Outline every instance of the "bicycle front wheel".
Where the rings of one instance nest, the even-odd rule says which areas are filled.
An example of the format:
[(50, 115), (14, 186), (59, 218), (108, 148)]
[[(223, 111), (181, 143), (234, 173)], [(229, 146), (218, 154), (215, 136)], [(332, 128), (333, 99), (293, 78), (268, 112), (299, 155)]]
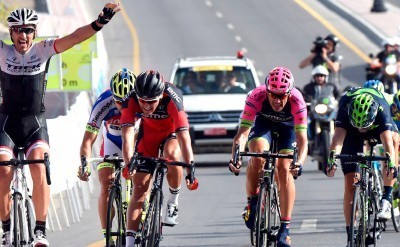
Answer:
[(256, 246), (259, 247), (265, 247), (267, 243), (267, 231), (266, 227), (267, 223), (267, 211), (269, 207), (271, 198), (270, 199), (269, 193), (265, 186), (266, 185), (262, 183), (260, 187), (260, 191), (257, 204), (257, 207), (255, 221), (254, 227), (255, 225)]
[(121, 195), (120, 191), (116, 188), (112, 188), (109, 193), (107, 213), (106, 232), (106, 247), (117, 246), (117, 247), (125, 245), (125, 233), (126, 233), (121, 200)]
[(159, 244), (161, 232), (161, 215), (160, 217), (161, 209), (161, 191), (157, 190), (150, 196), (149, 206), (145, 221), (143, 222), (142, 231), (142, 236), (141, 247), (157, 247)]
[(367, 226), (366, 228), (367, 221), (366, 216), (368, 213), (368, 206), (365, 199), (365, 191), (361, 190), (360, 186), (358, 184), (355, 188), (353, 199), (353, 204), (351, 216), (350, 229), (350, 247), (364, 247), (367, 234)]
[(34, 240), (34, 233), (35, 223), (36, 221), (34, 209), (32, 200), (29, 196), (29, 198), (25, 200), (26, 213), (27, 217), (27, 228), (29, 240), (29, 244), (31, 244)]
[(400, 192), (397, 183), (397, 187), (394, 191), (392, 195), (392, 207), (391, 212), (392, 216), (392, 220), (394, 227), (395, 231), (398, 232), (400, 231)]
[(27, 212), (26, 214), (25, 208), (23, 204), (23, 200), (21, 195), (19, 194), (14, 194), (13, 196), (12, 221), (13, 225), (12, 232), (13, 240), (12, 238), (13, 246), (17, 247), (18, 246), (24, 246), (29, 243), (28, 236), (28, 226), (26, 220)]

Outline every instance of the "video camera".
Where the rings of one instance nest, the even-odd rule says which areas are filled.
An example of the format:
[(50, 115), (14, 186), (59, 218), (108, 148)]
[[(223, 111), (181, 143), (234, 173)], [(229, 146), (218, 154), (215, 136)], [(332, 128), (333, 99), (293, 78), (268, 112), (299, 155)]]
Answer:
[(328, 41), (324, 39), (321, 37), (317, 37), (315, 41), (313, 42), (314, 46), (314, 48), (310, 51), (318, 54), (321, 54), (322, 52), (323, 47), (325, 47), (328, 42)]

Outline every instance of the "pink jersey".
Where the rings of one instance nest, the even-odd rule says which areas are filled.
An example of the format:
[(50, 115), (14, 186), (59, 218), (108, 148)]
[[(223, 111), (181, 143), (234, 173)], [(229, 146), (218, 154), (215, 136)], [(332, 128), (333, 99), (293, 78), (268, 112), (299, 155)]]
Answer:
[(264, 84), (249, 92), (245, 103), (245, 107), (242, 113), (240, 127), (251, 127), (256, 118), (256, 116), (260, 118), (274, 122), (281, 122), (290, 124), (294, 124), (295, 132), (306, 131), (307, 127), (307, 109), (306, 104), (300, 91), (295, 88), (292, 89), (287, 103), (284, 107), (282, 111), (276, 113), (272, 108), (267, 98), (267, 94), (266, 85)]

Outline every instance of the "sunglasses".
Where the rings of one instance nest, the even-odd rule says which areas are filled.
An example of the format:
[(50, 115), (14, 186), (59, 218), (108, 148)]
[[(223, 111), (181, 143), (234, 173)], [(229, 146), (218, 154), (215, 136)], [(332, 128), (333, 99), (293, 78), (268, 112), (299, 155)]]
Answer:
[(32, 33), (36, 31), (35, 30), (34, 28), (29, 28), (17, 27), (13, 27), (11, 28), (12, 30), (13, 31), (19, 34), (26, 33), (24, 34), (28, 35)]
[(325, 77), (325, 75), (323, 74), (317, 74), (314, 76), (319, 77)]
[(273, 98), (274, 99), (284, 100), (288, 98), (289, 94), (290, 93), (280, 94), (276, 94), (270, 91), (266, 92), (268, 93), (268, 96)]
[(154, 104), (158, 102), (160, 98), (150, 99), (146, 99), (138, 98), (139, 102), (143, 103), (144, 104)]

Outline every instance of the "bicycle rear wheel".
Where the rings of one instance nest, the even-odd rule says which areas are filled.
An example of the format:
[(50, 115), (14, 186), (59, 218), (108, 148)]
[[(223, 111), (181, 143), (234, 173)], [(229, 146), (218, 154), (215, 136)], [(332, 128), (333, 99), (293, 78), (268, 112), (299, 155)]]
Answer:
[(25, 200), (25, 204), (27, 217), (27, 228), (29, 240), (29, 244), (31, 244), (34, 240), (34, 230), (36, 221), (34, 208), (33, 205), (32, 199), (29, 196), (29, 198)]
[(126, 231), (121, 200), (122, 200), (120, 191), (115, 187), (110, 190), (107, 211), (106, 234), (106, 247), (121, 246), (125, 245), (125, 235)]
[(368, 211), (367, 204), (365, 198), (365, 191), (361, 190), (360, 186), (356, 185), (353, 198), (353, 204), (351, 216), (350, 229), (350, 247), (364, 247), (367, 234), (366, 229), (366, 224), (367, 224), (366, 220), (365, 215), (368, 214), (367, 209)]
[(150, 196), (149, 206), (145, 221), (143, 222), (142, 229), (142, 234), (141, 247), (155, 247), (159, 246), (159, 243), (161, 235), (161, 192), (157, 190)]
[(24, 246), (29, 243), (28, 238), (28, 226), (26, 220), (27, 213), (23, 204), (23, 200), (21, 195), (19, 194), (14, 194), (13, 197), (12, 219), (13, 226), (12, 231), (13, 240), (12, 238), (13, 246), (17, 247), (18, 246)]

